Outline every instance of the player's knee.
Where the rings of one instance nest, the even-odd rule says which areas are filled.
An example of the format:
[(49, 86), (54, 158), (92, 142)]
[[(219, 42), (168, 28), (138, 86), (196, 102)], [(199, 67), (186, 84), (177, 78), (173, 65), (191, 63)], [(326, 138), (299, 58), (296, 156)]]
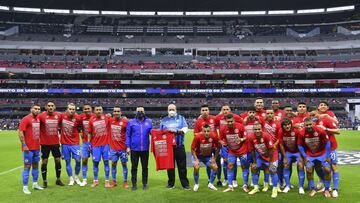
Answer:
[(61, 162), (61, 158), (60, 157), (56, 157), (55, 160), (55, 162)]
[(331, 172), (331, 171), (330, 167), (326, 167), (328, 166), (324, 167), (323, 168), (323, 169), (325, 173), (326, 174), (330, 174)]
[(303, 163), (298, 163), (297, 166), (299, 170), (302, 170), (304, 167)]
[(31, 168), (31, 164), (24, 164), (24, 168), (29, 169)]
[(122, 162), (122, 166), (125, 167), (127, 166), (127, 163), (126, 162)]
[(334, 172), (338, 172), (337, 164), (331, 164), (332, 171)]
[(32, 166), (34, 168), (38, 168), (38, 163), (36, 162), (37, 163), (33, 163)]
[(82, 159), (82, 163), (83, 165), (87, 165), (88, 163), (88, 159), (86, 158), (87, 159)]
[(229, 162), (228, 161), (227, 158), (224, 158), (223, 161), (225, 163)]
[(234, 168), (234, 163), (229, 163), (228, 166), (228, 170), (233, 170)]
[(312, 174), (313, 172), (313, 168), (311, 167), (307, 167), (306, 170), (307, 174)]
[(218, 168), (216, 164), (212, 165), (211, 167), (213, 171), (217, 171), (218, 169)]
[(199, 171), (200, 167), (199, 165), (194, 165), (194, 171), (197, 172)]
[(112, 162), (112, 166), (115, 167), (117, 166), (117, 162)]
[(42, 164), (45, 165), (48, 163), (48, 159), (42, 159)]

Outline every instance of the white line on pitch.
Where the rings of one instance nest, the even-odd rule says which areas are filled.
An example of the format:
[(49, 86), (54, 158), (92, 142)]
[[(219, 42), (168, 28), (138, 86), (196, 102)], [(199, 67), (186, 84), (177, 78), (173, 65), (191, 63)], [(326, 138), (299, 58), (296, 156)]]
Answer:
[[(22, 166), (19, 166), (15, 168), (11, 169), (7, 171), (2, 172), (1, 171), (0, 176), (3, 175), (7, 174), (19, 169), (23, 168), (23, 164)], [(49, 159), (52, 159), (54, 157), (49, 157)]]

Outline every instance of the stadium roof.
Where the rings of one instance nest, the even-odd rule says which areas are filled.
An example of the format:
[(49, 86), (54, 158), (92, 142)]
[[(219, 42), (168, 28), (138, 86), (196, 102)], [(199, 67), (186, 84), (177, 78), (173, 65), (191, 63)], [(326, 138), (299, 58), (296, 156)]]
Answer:
[(170, 0), (150, 0), (146, 1), (142, 0), (134, 0), (130, 1), (126, 0), (104, 0), (100, 1), (96, 0), (79, 0), (75, 1), (71, 0), (39, 0), (35, 1), (23, 0), (2, 0), (1, 4), (2, 6), (40, 8), (67, 9), (100, 10), (113, 10), (118, 11), (123, 10), (132, 11), (130, 10), (143, 11), (223, 11), (231, 11), (235, 10), (248, 11), (271, 10), (278, 10), (293, 9), (291, 10), (304, 9), (325, 8), (349, 5), (360, 5), (358, 0), (310, 0), (220, 0), (180, 0), (176, 1)]

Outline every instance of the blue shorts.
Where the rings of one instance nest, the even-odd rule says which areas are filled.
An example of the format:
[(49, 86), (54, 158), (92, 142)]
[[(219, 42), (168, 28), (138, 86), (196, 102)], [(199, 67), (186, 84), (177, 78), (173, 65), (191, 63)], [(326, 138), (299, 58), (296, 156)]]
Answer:
[[(270, 167), (270, 162), (268, 161), (263, 160), (259, 155), (260, 154), (256, 153), (256, 160), (257, 164), (256, 162), (258, 168), (263, 169), (265, 168), (263, 167)], [(273, 162), (274, 168), (269, 168), (269, 170), (273, 172), (277, 172), (278, 162), (278, 160), (277, 160)]]
[(285, 154), (288, 161), (288, 163), (289, 165), (296, 162), (297, 163), (299, 162), (300, 156), (300, 152), (295, 153), (287, 152), (285, 153), (287, 154)]
[(251, 156), (250, 158), (248, 153), (240, 156), (238, 156), (231, 154), (228, 155), (228, 163), (236, 164), (237, 160), (238, 157), (240, 159), (240, 163), (242, 166), (246, 166), (246, 167), (250, 166), (251, 162)]
[(306, 168), (311, 168), (315, 166), (316, 164), (320, 164), (323, 167), (330, 167), (329, 163), (324, 161), (326, 160), (326, 158), (326, 154), (323, 155), (315, 157), (310, 157), (310, 156), (308, 157), (309, 161), (306, 164)]
[(36, 163), (40, 161), (40, 150), (29, 150), (28, 152), (24, 152), (23, 150), (23, 154), (24, 164), (31, 164)]
[(86, 143), (82, 143), (82, 148), (81, 157), (84, 158), (89, 158), (90, 156), (90, 150), (91, 152), (90, 147), (90, 143), (88, 142)]
[(102, 156), (103, 160), (104, 161), (108, 161), (110, 156), (109, 157), (110, 153), (110, 147), (107, 143), (107, 145), (95, 147), (92, 148), (92, 151), (93, 161), (98, 162), (100, 162)]
[(220, 153), (222, 158), (228, 158), (228, 150), (229, 152), (228, 146), (223, 146), (221, 149)]
[(116, 162), (120, 159), (122, 163), (124, 163), (128, 162), (128, 158), (127, 155), (126, 150), (110, 150), (110, 154), (111, 160), (112, 162)]
[(80, 160), (81, 156), (80, 155), (80, 146), (78, 145), (68, 145), (65, 144), (61, 145), (62, 152), (62, 156), (64, 160), (70, 160), (72, 158), (76, 160)]
[[(211, 162), (211, 158), (213, 157), (209, 156), (205, 157), (203, 156), (198, 156), (198, 160), (203, 163), (206, 167), (210, 167)], [(195, 163), (195, 159), (192, 155), (192, 162), (193, 164)]]
[(337, 150), (332, 150), (330, 153), (330, 157), (332, 165), (333, 164), (337, 164), (338, 162), (338, 157)]

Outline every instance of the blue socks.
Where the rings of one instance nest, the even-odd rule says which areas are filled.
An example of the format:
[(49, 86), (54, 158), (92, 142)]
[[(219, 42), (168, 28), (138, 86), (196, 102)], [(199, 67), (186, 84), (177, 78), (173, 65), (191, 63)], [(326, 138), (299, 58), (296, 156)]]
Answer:
[(308, 180), (308, 184), (310, 189), (313, 190), (315, 189), (315, 185), (314, 180)]
[(97, 181), (98, 180), (98, 176), (99, 166), (99, 162), (95, 162), (94, 160), (93, 165), (94, 180)]
[(85, 166), (83, 163), (82, 168), (83, 179), (87, 179), (87, 177), (88, 165), (86, 164)]
[(117, 166), (112, 166), (111, 168), (112, 178), (113, 182), (116, 182), (117, 178), (116, 179), (117, 170)]
[(127, 182), (128, 174), (128, 168), (126, 164), (124, 167), (123, 165), (123, 174), (124, 182)]
[(338, 190), (339, 180), (339, 172), (333, 172), (333, 178), (334, 190)]
[(278, 175), (276, 172), (275, 174), (271, 174), (271, 176), (273, 187), (277, 187), (278, 183)]
[(81, 167), (81, 163), (80, 160), (74, 160), (76, 161), (75, 164), (75, 175), (78, 176), (80, 172)]
[(109, 166), (109, 161), (104, 161), (104, 166), (105, 176), (105, 180), (109, 180), (110, 167)]
[(33, 182), (38, 182), (39, 171), (38, 168), (32, 168), (32, 170)]
[(195, 184), (198, 184), (199, 182), (199, 172), (195, 172), (194, 170), (193, 177), (194, 175), (194, 180)]
[(224, 175), (224, 179), (227, 180), (228, 175), (228, 171), (227, 166), (228, 168), (228, 163), (227, 162), (223, 162), (222, 166), (223, 168)]
[[(269, 173), (266, 173), (264, 170), (264, 183), (269, 183)], [(274, 186), (276, 186), (275, 184)]]
[(252, 181), (255, 186), (258, 186), (259, 175), (259, 171), (257, 171), (257, 172), (252, 174)]
[(217, 171), (212, 171), (211, 169), (210, 179), (210, 183), (213, 183), (216, 176), (217, 175)]
[(30, 169), (28, 168), (24, 168), (23, 173), (22, 171), (22, 176), (23, 186), (27, 186), (28, 184)]
[(330, 180), (325, 180), (324, 182), (325, 190), (329, 190), (330, 186)]
[(249, 169), (248, 167), (244, 169), (242, 169), (243, 182), (244, 180), (243, 185), (247, 185), (248, 183)]
[(67, 159), (69, 160), (65, 160), (66, 164), (66, 170), (69, 177), (72, 177), (73, 176), (72, 171), (71, 163), (71, 159)]
[(299, 179), (299, 187), (304, 187), (305, 177), (305, 173), (303, 169), (299, 170), (298, 171), (299, 175), (298, 173)]
[[(290, 172), (289, 168), (285, 168), (284, 166), (284, 174), (283, 172), (286, 184), (286, 186), (290, 188), (291, 184), (290, 186)], [(299, 176), (300, 178), (300, 173)], [(301, 183), (300, 186), (301, 188)]]

